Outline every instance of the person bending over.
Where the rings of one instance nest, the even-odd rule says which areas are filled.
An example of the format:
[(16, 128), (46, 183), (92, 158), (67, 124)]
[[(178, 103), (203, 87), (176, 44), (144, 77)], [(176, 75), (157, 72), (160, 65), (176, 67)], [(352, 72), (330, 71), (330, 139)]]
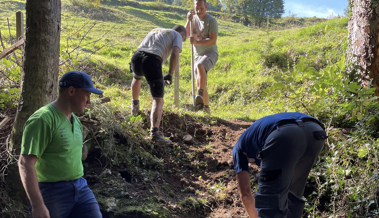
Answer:
[[(303, 195), (308, 175), (323, 147), (324, 142), (327, 137), (321, 122), (310, 116), (302, 113), (294, 112), (285, 112), (264, 117), (254, 122), (240, 137), (233, 149), (233, 162), (241, 198), (245, 208), (251, 218), (298, 218), (302, 217), (304, 205)], [(251, 190), (248, 168), (248, 163), (254, 163), (260, 166), (260, 175), (258, 178), (258, 189), (254, 199)]]

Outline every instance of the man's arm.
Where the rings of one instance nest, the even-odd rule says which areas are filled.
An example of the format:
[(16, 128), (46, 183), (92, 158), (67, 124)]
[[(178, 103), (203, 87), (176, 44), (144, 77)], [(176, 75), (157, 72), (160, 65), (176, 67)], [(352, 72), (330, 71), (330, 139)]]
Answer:
[(246, 171), (242, 171), (235, 175), (236, 176), (241, 199), (246, 210), (247, 211), (250, 218), (258, 218), (258, 214), (256, 209), (255, 206), (255, 201), (252, 194), (251, 190), (250, 183), (249, 173)]
[(169, 74), (172, 76), (174, 73), (174, 71), (178, 62), (179, 58), (179, 53), (180, 55), (181, 49), (179, 47), (175, 46), (172, 49), (170, 60), (169, 67)]
[(190, 29), (190, 22), (192, 21), (194, 13), (194, 11), (189, 11), (187, 14), (187, 21), (185, 26), (187, 33), (187, 37), (185, 38), (189, 38), (190, 36), (190, 32), (191, 34)]
[(217, 41), (217, 39), (218, 33), (209, 33), (209, 38), (204, 39), (196, 41), (193, 37), (190, 37), (190, 43), (196, 45), (202, 45), (206, 46), (211, 45), (215, 45)]
[(35, 155), (25, 155), (21, 154), (19, 158), (19, 163), (18, 161), (20, 175), (22, 183), (29, 199), (32, 207), (32, 213), (33, 217), (50, 218), (49, 212), (45, 205), (41, 194), (39, 188), (36, 170), (35, 165), (38, 159)]

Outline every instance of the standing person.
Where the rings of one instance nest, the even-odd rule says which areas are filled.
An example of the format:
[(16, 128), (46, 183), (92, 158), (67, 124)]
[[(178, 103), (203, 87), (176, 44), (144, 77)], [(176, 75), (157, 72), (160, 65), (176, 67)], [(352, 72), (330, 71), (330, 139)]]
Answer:
[[(316, 119), (308, 115), (296, 112), (287, 112), (264, 117), (253, 123), (241, 136), (233, 149), (233, 162), (241, 198), (245, 208), (251, 218), (257, 217), (264, 218), (298, 218), (302, 217), (305, 202), (302, 198), (304, 191), (308, 175), (323, 147), (324, 141), (327, 137), (322, 124)], [(258, 179), (258, 188), (255, 198), (255, 203), (251, 190), (248, 169), (248, 163), (254, 163), (260, 166), (260, 175)]]
[(206, 113), (210, 113), (209, 102), (209, 97), (207, 89), (207, 74), (211, 69), (217, 62), (218, 58), (218, 50), (216, 45), (218, 33), (218, 25), (216, 19), (207, 13), (206, 12), (207, 8), (207, 4), (206, 0), (194, 0), (194, 7), (196, 14), (195, 16), (193, 11), (188, 12), (187, 17), (186, 30), (187, 28), (187, 37), (191, 36), (190, 35), (190, 23), (192, 20), (192, 27), (193, 35), (190, 39), (190, 43), (194, 45), (195, 49), (195, 62), (194, 66), (196, 79), (197, 89), (197, 94), (195, 98), (196, 108), (202, 108)]
[[(182, 25), (177, 25), (172, 29), (157, 28), (149, 32), (142, 42), (133, 56), (130, 63), (130, 70), (133, 74), (133, 80), (131, 85), (132, 93), (132, 108), (131, 112), (135, 117), (139, 112), (139, 98), (141, 86), (141, 80), (144, 76), (148, 83), (153, 102), (150, 118), (151, 124), (150, 134), (154, 142), (165, 144), (171, 144), (171, 141), (164, 138), (159, 131), (159, 126), (162, 116), (164, 100), (163, 101), (164, 91), (164, 80), (169, 86), (172, 82), (172, 77), (178, 61), (179, 55), (182, 50), (182, 44), (186, 39), (186, 30)], [(162, 70), (162, 65), (171, 54), (168, 74), (163, 77)]]
[(77, 71), (70, 71), (63, 75), (59, 83), (59, 97), (54, 101), (44, 106), (31, 115), (25, 124), (22, 138), (21, 151), (18, 164), (19, 166), (20, 176), (31, 205), (32, 213), (32, 218), (53, 218), (57, 217), (68, 218), (78, 217), (85, 218), (98, 218), (102, 217), (98, 203), (83, 177), (82, 152), (83, 145), (82, 130), (82, 126), (79, 120), (74, 113), (83, 113), (86, 106), (90, 104), (90, 97), (91, 93), (100, 94), (103, 92), (94, 88), (92, 81), (89, 75), (85, 73)]

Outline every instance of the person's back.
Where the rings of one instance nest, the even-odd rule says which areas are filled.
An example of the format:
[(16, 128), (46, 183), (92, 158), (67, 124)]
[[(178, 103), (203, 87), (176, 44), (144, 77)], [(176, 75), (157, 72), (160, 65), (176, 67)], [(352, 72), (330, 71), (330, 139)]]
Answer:
[[(233, 162), (242, 201), (246, 210), (250, 217), (258, 217), (262, 218), (283, 217), (300, 218), (303, 212), (304, 204), (302, 197), (308, 175), (322, 148), (327, 137), (321, 122), (310, 116), (302, 113), (294, 112), (288, 112), (271, 115), (264, 117), (254, 122), (241, 136), (233, 149)], [(250, 185), (249, 170), (248, 163), (254, 163), (260, 166), (260, 175), (258, 179), (258, 189), (255, 196), (255, 202), (252, 195)]]
[(180, 48), (181, 50), (182, 44), (182, 38), (178, 32), (172, 29), (156, 28), (149, 32), (144, 39), (140, 45), (137, 49), (138, 52), (141, 51), (145, 52), (159, 56), (162, 60), (162, 64), (165, 62), (170, 55), (173, 47), (176, 46)]
[[(164, 83), (171, 84), (174, 71), (178, 63), (179, 55), (182, 51), (182, 42), (186, 40), (186, 30), (182, 25), (177, 25), (170, 29), (159, 28), (151, 30), (146, 36), (131, 59), (130, 66), (130, 70), (133, 74), (133, 80), (131, 85), (132, 95), (131, 114), (135, 116), (139, 115), (139, 98), (142, 78), (146, 78), (149, 87), (153, 102), (150, 119), (151, 121), (150, 134), (152, 138), (152, 141), (163, 144), (171, 144), (172, 142), (162, 136), (159, 130), (159, 126), (162, 116), (163, 109)], [(170, 55), (169, 70), (167, 75), (163, 76), (162, 68), (162, 64), (167, 60)]]

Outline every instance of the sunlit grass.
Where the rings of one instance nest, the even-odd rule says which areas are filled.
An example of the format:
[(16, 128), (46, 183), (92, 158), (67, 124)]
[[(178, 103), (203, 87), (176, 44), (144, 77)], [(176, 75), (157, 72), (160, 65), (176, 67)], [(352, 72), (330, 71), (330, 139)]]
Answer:
[[(285, 71), (293, 67), (290, 62), (302, 62), (320, 69), (339, 60), (345, 46), (347, 18), (336, 18), (313, 26), (300, 28), (268, 32), (251, 28), (226, 20), (218, 19), (219, 27), (218, 47), (220, 59), (208, 75), (208, 91), (210, 95), (210, 101), (211, 115), (225, 119), (238, 119), (253, 120), (273, 112), (272, 107), (263, 96), (264, 91), (273, 81), (272, 75), (279, 68), (269, 68), (264, 65), (265, 60), (269, 54), (277, 54), (277, 57), (288, 56), (287, 62), (281, 70)], [(121, 6), (109, 4), (96, 7), (80, 7), (71, 5), (70, 1), (62, 0), (62, 11), (61, 59), (68, 59), (67, 53), (77, 46), (97, 53), (93, 54), (77, 51), (70, 54), (74, 65), (60, 67), (62, 72), (73, 70), (72, 66), (82, 66), (87, 73), (95, 73), (93, 77), (98, 81), (98, 85), (105, 91), (104, 95), (112, 98), (110, 105), (114, 104), (126, 111), (130, 111), (131, 94), (130, 85), (132, 78), (129, 68), (129, 64), (131, 57), (144, 37), (151, 29), (159, 27), (171, 28), (176, 24), (185, 25), (186, 19), (185, 9), (171, 7), (156, 3), (132, 2)], [(164, 110), (183, 112), (184, 105), (192, 103), (190, 46), (188, 40), (183, 45), (183, 50), (180, 56), (180, 108), (174, 107), (174, 87), (165, 87), (165, 103)], [(26, 2), (15, 0), (0, 3), (0, 26), (5, 44), (10, 45), (6, 17), (10, 20), (11, 34), (15, 36), (15, 10), (24, 10)], [(142, 110), (150, 110), (151, 100), (147, 84), (144, 79), (140, 98)], [(97, 23), (90, 32), (86, 35), (88, 29), (93, 23)], [(162, 67), (165, 74), (168, 70), (168, 62)], [(185, 112), (204, 117), (204, 113), (195, 113)], [(294, 110), (294, 108), (287, 107), (282, 110)], [(166, 7), (171, 10), (155, 10)], [(82, 62), (85, 57), (90, 57)], [(88, 64), (91, 68), (85, 68)]]

